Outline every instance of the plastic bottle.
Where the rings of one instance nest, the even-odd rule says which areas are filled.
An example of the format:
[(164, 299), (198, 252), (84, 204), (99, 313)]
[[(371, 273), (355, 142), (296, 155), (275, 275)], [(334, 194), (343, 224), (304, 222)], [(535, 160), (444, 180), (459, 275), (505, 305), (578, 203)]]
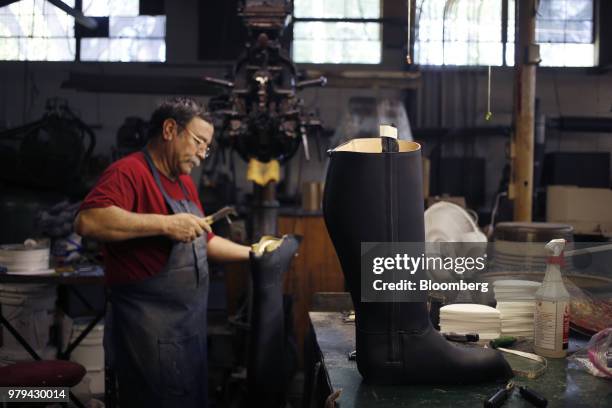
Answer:
[(569, 306), (570, 296), (563, 283), (561, 272), (564, 262), (564, 249), (566, 241), (562, 239), (553, 239), (546, 246), (548, 254), (546, 273), (542, 285), (535, 295), (536, 306), (534, 316), (534, 350), (537, 354), (545, 357), (562, 358), (566, 356), (568, 344), (569, 330)]

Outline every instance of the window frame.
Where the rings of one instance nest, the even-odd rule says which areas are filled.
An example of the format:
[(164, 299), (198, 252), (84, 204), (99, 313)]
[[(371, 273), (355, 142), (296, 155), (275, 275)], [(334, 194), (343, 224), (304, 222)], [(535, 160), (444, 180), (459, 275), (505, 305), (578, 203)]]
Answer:
[[(167, 63), (167, 60), (161, 61), (115, 61), (93, 60), (81, 60), (81, 40), (84, 38), (93, 38), (91, 37), (81, 36), (81, 30), (77, 29), (77, 24), (74, 20), (74, 37), (65, 37), (68, 38), (74, 38), (75, 42), (75, 57), (71, 60), (31, 60), (27, 59), (23, 60), (0, 60), (0, 63), (38, 63), (36, 64), (45, 63), (74, 63), (93, 64), (110, 63), (133, 64), (163, 64)], [(83, 0), (74, 0), (74, 9), (78, 11), (82, 11), (83, 4)], [(164, 35), (164, 41), (166, 41), (166, 35)], [(166, 58), (167, 56), (167, 48), (166, 50)]]
[(294, 13), (295, 6), (293, 6), (291, 17), (291, 23), (288, 29), (290, 36), (289, 41), (291, 53), (293, 55), (294, 29), (295, 23), (306, 22), (339, 23), (345, 22), (348, 23), (375, 23), (379, 24), (380, 37), (380, 63), (349, 63), (345, 62), (335, 63), (327, 62), (323, 63), (305, 62), (295, 62), (303, 66), (331, 67), (330, 68), (341, 66), (344, 67), (351, 67), (367, 69), (378, 68), (384, 65), (385, 61), (384, 56), (384, 24), (390, 21), (383, 17), (384, 5), (384, 0), (379, 0), (379, 18), (335, 18), (325, 17), (321, 18), (307, 17), (296, 17)]
[[(592, 0), (593, 4), (592, 11), (592, 24), (593, 28), (592, 33), (591, 43), (594, 47), (594, 62), (592, 66), (546, 66), (538, 65), (538, 69), (551, 70), (549, 71), (560, 70), (572, 70), (577, 72), (584, 71), (590, 72), (599, 69), (599, 49), (600, 43), (598, 34), (599, 32), (599, 0)], [(508, 44), (514, 44), (514, 41), (509, 41), (508, 35), (510, 8), (510, 4), (509, 0), (501, 0), (500, 27), (501, 31), (502, 57), (502, 64), (493, 66), (497, 69), (513, 69), (515, 65), (509, 65), (506, 56)], [(489, 66), (476, 64), (470, 65), (439, 64), (441, 65), (423, 64), (419, 64), (415, 62), (413, 63), (428, 70), (447, 69), (458, 71), (463, 70), (480, 70), (485, 69)], [(411, 48), (413, 49), (416, 42), (416, 33), (417, 29), (415, 21), (415, 26), (413, 29), (415, 33), (414, 39)], [(522, 0), (515, 0), (515, 7)], [(549, 43), (552, 44), (572, 44), (570, 43)], [(516, 11), (515, 9), (515, 23), (516, 25)], [(517, 28), (515, 25), (515, 32), (516, 34)]]

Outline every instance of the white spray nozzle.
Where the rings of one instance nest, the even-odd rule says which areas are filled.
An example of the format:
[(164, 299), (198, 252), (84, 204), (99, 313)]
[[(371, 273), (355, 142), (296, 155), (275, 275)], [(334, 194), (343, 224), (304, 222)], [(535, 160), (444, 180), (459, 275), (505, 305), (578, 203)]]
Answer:
[(554, 239), (547, 243), (545, 247), (548, 251), (550, 256), (554, 256), (555, 257), (560, 256), (563, 252), (566, 243), (566, 239)]

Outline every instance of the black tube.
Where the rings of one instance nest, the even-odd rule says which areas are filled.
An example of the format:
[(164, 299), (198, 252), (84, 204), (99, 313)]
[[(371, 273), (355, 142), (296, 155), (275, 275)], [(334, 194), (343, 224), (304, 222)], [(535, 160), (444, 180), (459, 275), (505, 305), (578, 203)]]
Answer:
[(601, 133), (608, 133), (612, 132), (612, 118), (602, 117), (583, 117), (566, 116), (558, 118), (550, 119), (547, 122), (547, 127), (564, 131), (590, 132)]

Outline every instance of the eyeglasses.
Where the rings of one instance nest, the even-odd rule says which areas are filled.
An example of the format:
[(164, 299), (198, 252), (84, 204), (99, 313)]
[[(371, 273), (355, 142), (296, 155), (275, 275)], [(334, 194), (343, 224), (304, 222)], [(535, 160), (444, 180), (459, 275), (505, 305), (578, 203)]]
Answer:
[(206, 146), (206, 150), (204, 155), (204, 159), (210, 156), (210, 152), (211, 150), (210, 146), (210, 142), (203, 140), (192, 132), (189, 128), (185, 127), (182, 128), (187, 131), (193, 139), (195, 142), (198, 149), (199, 150), (203, 147), (201, 146)]

